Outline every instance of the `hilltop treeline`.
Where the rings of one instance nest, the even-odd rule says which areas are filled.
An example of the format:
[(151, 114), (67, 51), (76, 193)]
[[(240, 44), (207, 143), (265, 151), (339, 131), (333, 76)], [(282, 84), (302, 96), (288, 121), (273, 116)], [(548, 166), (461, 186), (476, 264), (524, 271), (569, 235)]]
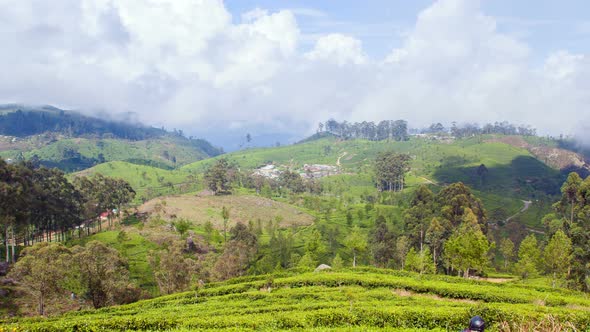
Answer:
[(133, 199), (135, 192), (126, 181), (97, 175), (91, 179), (84, 177), (76, 178), (73, 184), (69, 182), (61, 170), (38, 167), (31, 162), (16, 164), (8, 164), (0, 158), (0, 218), (1, 238), (5, 247), (6, 261), (15, 261), (15, 246), (19, 244), (29, 245), (35, 242), (59, 240), (63, 240), (72, 235), (72, 230), (77, 228), (81, 231), (83, 225), (87, 230), (102, 212), (109, 211), (110, 218), (114, 209), (118, 211)]
[(168, 133), (162, 129), (153, 128), (85, 116), (78, 113), (61, 110), (27, 110), (17, 109), (16, 111), (10, 112), (0, 115), (0, 134), (10, 136), (22, 137), (40, 134), (47, 132), (59, 133), (70, 137), (93, 136), (117, 138), (133, 140), (140, 140), (159, 137)]
[[(536, 136), (536, 129), (529, 126), (521, 125), (514, 125), (508, 122), (505, 121), (501, 122), (494, 122), (493, 124), (489, 123), (480, 127), (478, 124), (466, 124), (459, 126), (454, 122), (450, 129), (452, 135), (459, 138), (485, 134), (517, 135), (524, 136)], [(441, 127), (434, 125), (428, 129), (436, 129)]]
[(350, 139), (359, 138), (377, 141), (389, 139), (400, 141), (404, 141), (409, 138), (408, 131), (408, 126), (406, 120), (384, 120), (377, 123), (364, 121), (360, 122), (350, 123), (346, 121), (340, 122), (333, 119), (329, 119), (324, 123), (319, 122), (318, 129), (319, 133), (324, 131), (340, 137), (344, 139)]

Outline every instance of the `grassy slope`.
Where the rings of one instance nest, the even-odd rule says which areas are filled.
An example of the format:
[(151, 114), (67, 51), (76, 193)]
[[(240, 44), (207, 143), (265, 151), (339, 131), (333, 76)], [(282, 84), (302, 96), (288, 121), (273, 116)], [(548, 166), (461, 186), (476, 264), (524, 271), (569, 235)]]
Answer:
[[(76, 151), (83, 157), (89, 159), (98, 159), (100, 153), (103, 155), (105, 161), (130, 160), (142, 160), (164, 166), (173, 167), (193, 162), (208, 157), (205, 153), (181, 140), (172, 138), (165, 138), (137, 141), (133, 141), (118, 139), (98, 139), (74, 138), (72, 139), (62, 139), (42, 147), (31, 149), (25, 152), (24, 156), (28, 159), (35, 155), (39, 156), (39, 159), (58, 163), (64, 159), (64, 150), (69, 149)], [(177, 159), (175, 164), (172, 159), (173, 155)], [(10, 156), (7, 151), (6, 156)]]
[[(139, 192), (145, 191), (145, 187), (155, 187), (151, 190), (161, 193), (167, 192), (163, 187), (164, 183), (170, 182), (176, 184), (184, 182), (190, 174), (196, 175), (201, 173), (219, 158), (224, 157), (237, 164), (242, 169), (252, 169), (271, 162), (301, 170), (303, 165), (316, 163), (335, 165), (339, 158), (344, 174), (322, 180), (329, 190), (337, 195), (341, 194), (355, 197), (375, 192), (372, 179), (372, 162), (377, 153), (383, 151), (393, 151), (412, 154), (413, 158), (411, 164), (412, 170), (407, 177), (407, 185), (410, 190), (418, 184), (431, 182), (443, 184), (458, 181), (462, 181), (471, 186), (483, 200), (487, 208), (498, 218), (505, 218), (518, 212), (522, 207), (522, 200), (540, 200), (539, 204), (533, 204), (529, 210), (518, 217), (531, 227), (538, 227), (540, 222), (538, 217), (549, 210), (549, 204), (545, 204), (548, 199), (546, 193), (556, 192), (562, 178), (558, 171), (553, 170), (536, 159), (525, 149), (514, 147), (504, 143), (486, 142), (480, 137), (445, 143), (418, 138), (414, 138), (406, 142), (374, 142), (362, 140), (340, 141), (334, 138), (325, 138), (300, 144), (274, 148), (264, 148), (243, 150), (193, 163), (172, 171), (159, 170), (151, 167), (138, 167), (120, 163), (110, 163), (92, 168), (90, 172), (99, 172), (128, 179)], [(489, 172), (482, 178), (477, 175), (476, 170), (480, 164), (485, 164)], [(148, 179), (141, 176), (144, 171), (148, 174)]]
[(550, 316), (562, 322), (568, 321), (581, 330), (590, 329), (590, 300), (585, 294), (533, 285), (509, 283), (500, 284), (443, 276), (428, 276), (396, 271), (359, 268), (353, 271), (312, 273), (285, 273), (280, 275), (251, 277), (210, 284), (195, 292), (181, 293), (127, 305), (93, 311), (71, 312), (60, 317), (20, 319), (4, 326), (18, 330), (48, 331), (58, 329), (71, 330), (76, 328), (82, 330), (150, 330), (191, 329), (280, 330), (286, 329), (307, 330), (312, 329), (361, 330), (387, 328), (458, 330), (465, 327), (471, 315), (480, 314), (493, 332), (501, 321), (515, 322), (537, 320)]
[(156, 205), (161, 207), (161, 218), (183, 218), (201, 225), (208, 221), (218, 229), (222, 229), (223, 221), (221, 214), (222, 206), (230, 209), (230, 221), (227, 228), (233, 227), (238, 221), (246, 224), (250, 221), (260, 220), (264, 222), (280, 220), (280, 227), (302, 226), (313, 224), (312, 216), (288, 204), (257, 196), (251, 195), (205, 196), (201, 197), (193, 195), (174, 195), (150, 200), (138, 208), (139, 212), (158, 213), (154, 211)]

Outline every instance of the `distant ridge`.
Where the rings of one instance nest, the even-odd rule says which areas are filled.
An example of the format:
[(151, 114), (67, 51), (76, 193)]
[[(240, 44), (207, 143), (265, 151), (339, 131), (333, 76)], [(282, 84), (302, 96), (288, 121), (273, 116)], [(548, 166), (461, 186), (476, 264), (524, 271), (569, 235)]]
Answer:
[(68, 172), (82, 170), (104, 162), (119, 160), (166, 169), (171, 169), (193, 162), (222, 154), (223, 150), (214, 146), (206, 140), (185, 137), (181, 131), (167, 131), (163, 128), (156, 128), (144, 125), (135, 119), (132, 113), (121, 114), (122, 120), (111, 119), (107, 114), (103, 116), (90, 116), (77, 111), (65, 110), (50, 105), (34, 106), (19, 104), (2, 104), (0, 108), (0, 158), (19, 160), (37, 159), (43, 166), (56, 167)]

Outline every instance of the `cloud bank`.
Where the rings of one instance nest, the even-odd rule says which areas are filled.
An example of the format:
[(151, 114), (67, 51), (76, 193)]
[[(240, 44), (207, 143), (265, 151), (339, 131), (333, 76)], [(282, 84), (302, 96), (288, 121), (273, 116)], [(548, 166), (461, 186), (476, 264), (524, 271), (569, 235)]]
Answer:
[(311, 49), (302, 47), (303, 36), (297, 21), (298, 10), (271, 12), (258, 8), (234, 17), (220, 0), (62, 0), (49, 3), (42, 0), (2, 0), (0, 43), (3, 47), (0, 57), (0, 102), (47, 104), (85, 110), (134, 111), (144, 123), (182, 129), (188, 134), (201, 136), (222, 131), (297, 134), (313, 132), (318, 122), (330, 117), (352, 121), (392, 119), (407, 119), (411, 126), (426, 126), (433, 122), (491, 122), (504, 120), (531, 125), (544, 134), (577, 134), (590, 140), (582, 124), (590, 122), (590, 56), (557, 49), (540, 62), (533, 58), (534, 50), (520, 39), (497, 30), (495, 18), (484, 14), (477, 0), (439, 0), (422, 11), (402, 39), (400, 46), (381, 59), (368, 57), (360, 39), (332, 31), (318, 37)]

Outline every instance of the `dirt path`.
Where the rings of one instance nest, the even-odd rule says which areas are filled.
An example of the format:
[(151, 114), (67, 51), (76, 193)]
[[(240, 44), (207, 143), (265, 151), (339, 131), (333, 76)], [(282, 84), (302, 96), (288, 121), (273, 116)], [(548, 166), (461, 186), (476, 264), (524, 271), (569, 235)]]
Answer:
[(518, 215), (522, 213), (523, 213), (529, 209), (532, 204), (532, 201), (529, 200), (529, 201), (522, 200), (523, 204), (524, 204), (522, 209), (518, 212), (515, 214), (511, 216), (506, 219), (506, 223), (507, 223), (512, 219), (516, 217)]
[(425, 180), (426, 183), (438, 186), (439, 184), (425, 177), (419, 177), (424, 180)]
[(344, 152), (339, 156), (337, 160), (336, 164), (339, 168), (341, 165), (341, 158), (347, 155), (347, 152), (346, 151)]
[[(506, 223), (520, 214), (523, 213), (529, 209), (532, 204), (532, 201), (528, 200), (529, 201), (522, 200), (523, 204), (524, 204), (522, 209), (518, 212), (515, 214), (511, 216), (506, 219)], [(526, 230), (533, 233), (540, 234), (546, 234), (544, 233), (546, 232), (535, 229), (528, 227), (526, 227)]]
[(538, 234), (543, 234), (544, 236), (545, 232), (543, 231), (538, 230), (531, 228), (527, 227), (526, 230), (530, 232)]

